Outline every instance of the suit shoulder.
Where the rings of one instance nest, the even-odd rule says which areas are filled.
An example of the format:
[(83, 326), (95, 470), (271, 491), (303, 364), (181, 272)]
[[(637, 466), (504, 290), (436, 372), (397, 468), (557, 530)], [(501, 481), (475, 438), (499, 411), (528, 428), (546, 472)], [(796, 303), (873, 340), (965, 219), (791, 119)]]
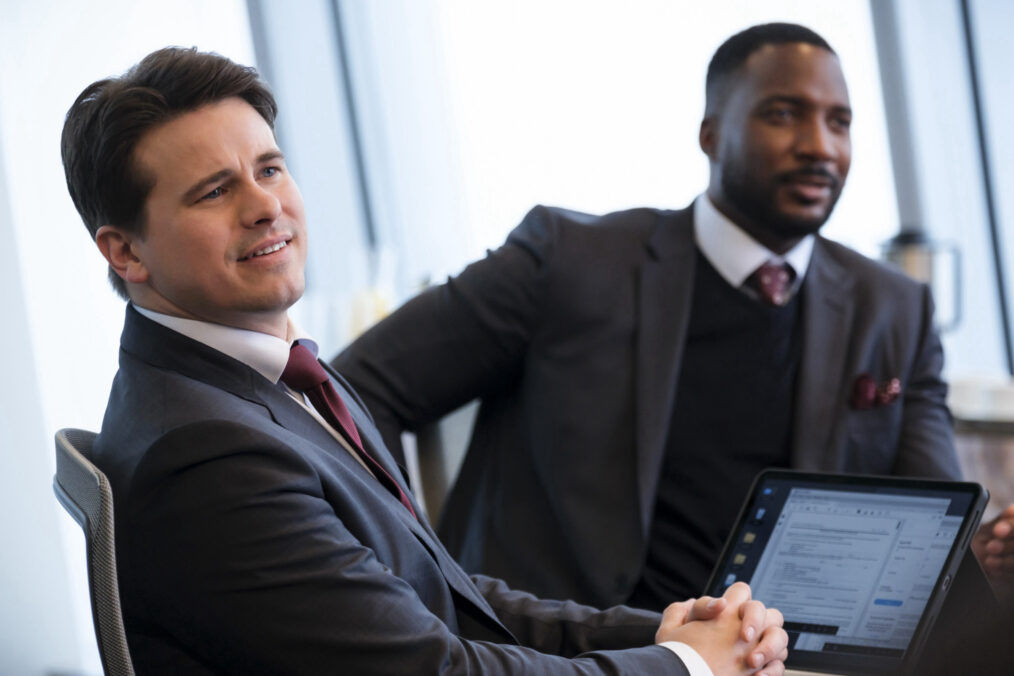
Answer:
[(233, 439), (233, 427), (257, 428), (270, 424), (270, 413), (266, 408), (208, 384), (175, 372), (140, 363), (129, 357), (121, 357), (121, 366), (114, 379), (101, 430), (95, 446), (95, 462), (113, 477), (129, 481), (139, 463), (150, 449), (177, 430), (202, 426), (206, 432), (216, 426), (228, 430), (205, 438)]
[[(563, 208), (538, 205), (529, 211), (521, 223), (508, 238), (508, 243), (543, 252), (558, 248), (580, 255), (590, 254), (605, 255), (615, 258), (624, 254), (638, 256), (643, 255), (644, 247), (660, 224), (680, 221), (685, 212), (643, 207), (596, 215)], [(689, 225), (690, 219), (683, 219)]]
[(599, 230), (626, 229), (642, 227), (649, 228), (659, 220), (675, 213), (674, 211), (647, 207), (641, 207), (611, 212), (604, 214), (592, 214), (556, 206), (536, 205), (525, 216), (522, 224), (542, 224), (548, 227), (569, 228), (586, 228)]
[(179, 372), (142, 363), (132, 357), (123, 357), (112, 387), (104, 424), (120, 424), (137, 420), (150, 428), (167, 429), (198, 421), (217, 418), (243, 420), (248, 409), (256, 410), (258, 419), (268, 415), (266, 409), (224, 389)]
[(856, 283), (881, 294), (888, 291), (905, 294), (922, 295), (926, 285), (913, 279), (897, 268), (886, 263), (872, 259), (838, 242), (821, 237), (817, 239), (824, 255), (835, 262), (850, 275)]

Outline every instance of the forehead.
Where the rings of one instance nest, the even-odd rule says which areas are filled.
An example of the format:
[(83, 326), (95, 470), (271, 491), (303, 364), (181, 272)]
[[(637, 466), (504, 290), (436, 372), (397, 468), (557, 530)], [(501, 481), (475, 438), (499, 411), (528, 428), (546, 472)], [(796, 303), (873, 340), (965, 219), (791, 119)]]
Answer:
[(134, 157), (139, 168), (154, 176), (158, 185), (170, 180), (183, 181), (225, 169), (236, 169), (244, 162), (277, 148), (272, 129), (254, 108), (240, 98), (229, 98), (183, 114), (150, 130), (142, 136), (134, 150)]
[(818, 46), (805, 43), (789, 43), (776, 45), (764, 45), (752, 54), (734, 75), (732, 85), (732, 97), (745, 99), (742, 103), (753, 103), (769, 97), (780, 96), (808, 99), (836, 106), (849, 106), (848, 91), (839, 61), (836, 55)]

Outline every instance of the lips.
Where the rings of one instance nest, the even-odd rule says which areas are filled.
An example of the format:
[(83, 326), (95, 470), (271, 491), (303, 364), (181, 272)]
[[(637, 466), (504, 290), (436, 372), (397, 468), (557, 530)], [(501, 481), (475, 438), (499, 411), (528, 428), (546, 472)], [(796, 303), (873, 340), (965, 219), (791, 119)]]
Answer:
[(813, 168), (805, 168), (781, 174), (780, 181), (791, 189), (794, 193), (804, 201), (813, 202), (825, 200), (832, 196), (838, 189), (840, 182), (834, 174), (823, 168), (817, 167)]
[(258, 258), (272, 254), (287, 247), (291, 239), (287, 238), (273, 241), (260, 246), (256, 249), (238, 259), (244, 261)]

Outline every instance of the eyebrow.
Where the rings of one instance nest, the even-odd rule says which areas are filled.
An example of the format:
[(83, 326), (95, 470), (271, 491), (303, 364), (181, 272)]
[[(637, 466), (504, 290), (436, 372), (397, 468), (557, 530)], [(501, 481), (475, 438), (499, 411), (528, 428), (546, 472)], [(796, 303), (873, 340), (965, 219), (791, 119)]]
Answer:
[[(187, 203), (193, 202), (203, 195), (204, 191), (210, 186), (227, 178), (234, 173), (232, 169), (222, 169), (207, 176), (193, 184), (183, 195), (183, 201)], [(281, 151), (276, 149), (263, 153), (256, 158), (255, 163), (259, 165), (278, 160), (284, 160), (284, 155)]]
[[(805, 106), (810, 105), (809, 101), (806, 97), (795, 96), (784, 94), (777, 94), (768, 97), (758, 102), (757, 109), (773, 103), (786, 103)], [(833, 104), (829, 107), (836, 112), (843, 112), (852, 115), (852, 110), (850, 106), (843, 104)]]

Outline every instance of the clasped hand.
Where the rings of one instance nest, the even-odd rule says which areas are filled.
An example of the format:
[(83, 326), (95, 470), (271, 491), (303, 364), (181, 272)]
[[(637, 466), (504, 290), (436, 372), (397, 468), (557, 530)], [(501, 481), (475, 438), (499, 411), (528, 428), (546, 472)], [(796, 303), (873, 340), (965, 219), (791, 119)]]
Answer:
[(994, 589), (1000, 597), (1008, 602), (1014, 601), (1014, 505), (1009, 505), (998, 517), (982, 525), (972, 542), (972, 548), (994, 586)]
[(752, 600), (749, 586), (741, 581), (730, 586), (721, 598), (703, 597), (672, 604), (666, 608), (661, 624), (656, 634), (656, 643), (667, 641), (678, 641), (693, 647), (717, 676), (752, 674), (763, 676), (780, 676), (785, 672), (784, 661), (787, 657), (788, 636), (782, 628), (783, 616), (777, 609), (767, 608), (760, 601)]

